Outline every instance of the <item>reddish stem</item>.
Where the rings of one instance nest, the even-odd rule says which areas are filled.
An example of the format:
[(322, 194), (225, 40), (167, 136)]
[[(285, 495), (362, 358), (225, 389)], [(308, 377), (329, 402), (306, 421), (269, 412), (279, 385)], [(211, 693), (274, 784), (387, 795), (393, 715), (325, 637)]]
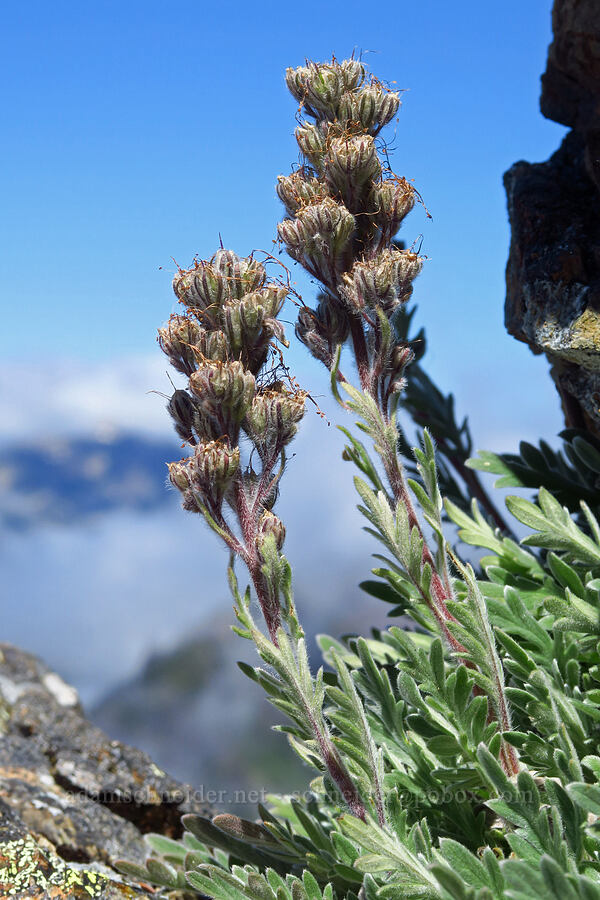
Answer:
[(372, 394), (372, 389), (369, 360), (365, 336), (361, 320), (351, 314), (350, 319), (350, 330), (361, 388), (366, 392)]

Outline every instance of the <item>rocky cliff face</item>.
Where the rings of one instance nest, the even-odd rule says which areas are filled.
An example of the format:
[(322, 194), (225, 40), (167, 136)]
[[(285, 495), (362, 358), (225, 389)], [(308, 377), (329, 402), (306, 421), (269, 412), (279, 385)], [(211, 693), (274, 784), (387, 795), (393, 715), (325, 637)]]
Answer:
[(126, 884), (113, 867), (118, 858), (141, 863), (148, 854), (142, 836), (151, 831), (178, 838), (181, 834), (180, 817), (184, 812), (195, 811), (205, 815), (211, 811), (195, 798), (193, 790), (169, 777), (146, 754), (111, 739), (84, 718), (75, 690), (33, 656), (0, 643), (0, 897), (116, 900), (144, 896), (161, 897), (150, 886)]
[(597, 0), (555, 0), (553, 12), (554, 39), (549, 49), (547, 67), (542, 79), (541, 111), (545, 116), (571, 128), (560, 149), (544, 164), (517, 163), (504, 175), (512, 237), (507, 270), (506, 327), (511, 334), (528, 344), (535, 353), (545, 353), (552, 364), (552, 373), (560, 394), (567, 426), (587, 429), (600, 437), (600, 19)]

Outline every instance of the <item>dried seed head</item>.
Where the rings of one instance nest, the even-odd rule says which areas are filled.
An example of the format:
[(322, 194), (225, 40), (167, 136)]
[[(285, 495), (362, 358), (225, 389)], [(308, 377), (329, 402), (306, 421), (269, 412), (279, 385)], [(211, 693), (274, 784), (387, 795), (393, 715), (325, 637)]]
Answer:
[(274, 539), (277, 549), (281, 550), (285, 541), (286, 531), (285, 527), (280, 519), (269, 510), (265, 509), (258, 522), (256, 542), (256, 546), (259, 551), (265, 539), (271, 535)]
[(192, 269), (178, 271), (173, 280), (173, 289), (179, 300), (191, 310), (202, 315), (202, 320), (214, 321), (214, 311), (218, 309), (224, 301), (226, 296), (226, 288), (224, 280), (209, 261), (198, 261)]
[(245, 294), (261, 288), (266, 280), (266, 272), (261, 263), (251, 257), (243, 258), (228, 250), (218, 250), (211, 259), (197, 261), (192, 269), (179, 271), (173, 281), (174, 291), (182, 303), (199, 315), (203, 322), (216, 326), (218, 322), (218, 311), (227, 300), (239, 299)]
[(332, 120), (336, 118), (338, 104), (345, 87), (340, 66), (333, 64), (312, 64), (308, 67), (309, 71), (306, 80), (306, 102), (308, 107), (315, 112), (318, 118), (328, 119)]
[(163, 352), (168, 356), (171, 363), (177, 371), (189, 376), (196, 368), (196, 357), (193, 347), (199, 343), (201, 329), (198, 323), (184, 316), (173, 315), (166, 326), (158, 330), (158, 342)]
[(251, 405), (255, 389), (255, 378), (239, 361), (227, 362), (214, 361), (206, 363), (190, 376), (190, 389), (198, 400), (200, 406), (208, 415), (234, 422), (240, 422)]
[(362, 62), (351, 59), (343, 60), (339, 65), (343, 84), (345, 91), (357, 91), (362, 85), (366, 75), (366, 68)]
[(327, 118), (335, 118), (338, 101), (345, 88), (341, 73), (341, 67), (336, 64), (321, 64), (309, 63), (309, 65), (286, 70), (286, 81), (288, 88), (297, 101), (305, 107), (308, 114), (318, 119)]
[(286, 219), (278, 225), (278, 233), (291, 257), (299, 261), (307, 258), (316, 270), (324, 273), (324, 280), (328, 280), (332, 268), (342, 268), (342, 256), (347, 247), (355, 228), (355, 220), (351, 213), (341, 204), (331, 199), (325, 200), (300, 209), (295, 220)]
[(240, 456), (239, 447), (231, 448), (226, 441), (216, 440), (197, 444), (193, 455), (185, 460), (168, 464), (169, 478), (172, 484), (184, 494), (184, 507), (197, 511), (202, 502), (208, 502), (212, 505), (219, 505), (226, 490), (239, 468)]
[(264, 287), (260, 290), (248, 295), (255, 303), (262, 307), (266, 318), (276, 317), (279, 313), (288, 294), (288, 289), (282, 286), (274, 284), (271, 284)]
[(336, 118), (339, 101), (344, 92), (357, 90), (365, 79), (365, 68), (362, 63), (354, 60), (346, 60), (341, 63), (310, 63), (306, 66), (286, 69), (286, 85), (297, 101), (306, 107), (307, 112), (317, 118)]
[(376, 149), (373, 137), (364, 134), (334, 138), (329, 144), (328, 152), (324, 161), (325, 176), (329, 185), (333, 192), (337, 192), (346, 200), (357, 195), (365, 185), (370, 184), (381, 176), (382, 168)]
[(305, 101), (307, 90), (307, 83), (309, 75), (309, 70), (308, 66), (302, 66), (297, 68), (287, 67), (285, 76), (286, 84), (293, 96), (300, 104)]
[(239, 468), (240, 456), (240, 447), (231, 448), (226, 441), (217, 440), (206, 443), (199, 443), (194, 450), (194, 454), (189, 461), (194, 483), (206, 490), (208, 488), (212, 490), (216, 489), (221, 497)]
[(212, 265), (222, 278), (226, 286), (226, 294), (228, 299), (240, 299), (247, 293), (260, 289), (266, 281), (266, 272), (264, 266), (258, 261), (250, 257), (240, 257), (232, 251), (222, 249), (216, 252), (211, 261)]
[(168, 477), (173, 486), (183, 493), (192, 487), (192, 481), (188, 459), (178, 462), (173, 462), (168, 464), (168, 468), (169, 472)]
[(278, 176), (276, 188), (277, 194), (284, 205), (288, 214), (293, 217), (302, 207), (325, 199), (329, 194), (325, 185), (317, 178), (300, 170), (288, 176)]
[(265, 314), (263, 306), (258, 303), (253, 299), (255, 295), (244, 296), (241, 301), (230, 301), (222, 309), (222, 326), (228, 342), (233, 357), (240, 357), (244, 350), (254, 348), (262, 331)]
[(376, 220), (383, 232), (388, 235), (390, 239), (396, 234), (404, 217), (414, 208), (415, 198), (415, 191), (411, 184), (404, 178), (393, 178), (373, 187), (372, 203), (376, 211)]
[(300, 151), (317, 171), (321, 171), (322, 163), (326, 150), (326, 134), (325, 129), (318, 125), (314, 125), (309, 123), (304, 123), (295, 130), (296, 138)]
[(398, 93), (389, 91), (377, 84), (372, 84), (357, 92), (348, 92), (341, 97), (338, 109), (338, 120), (346, 127), (358, 126), (374, 136), (395, 117), (400, 105), (400, 98)]
[(280, 311), (287, 294), (287, 289), (276, 285), (269, 285), (259, 290), (245, 295), (239, 300), (232, 300), (225, 304), (221, 312), (222, 327), (228, 343), (231, 356), (242, 359), (249, 370), (256, 374), (264, 363), (270, 339), (275, 335), (284, 341), (283, 327), (275, 318)]
[(230, 348), (226, 336), (222, 330), (218, 329), (208, 330), (201, 327), (195, 347), (193, 348), (196, 361), (196, 368), (200, 364), (206, 361), (220, 361), (224, 362), (228, 360), (230, 356)]
[(418, 255), (410, 252), (393, 249), (385, 249), (375, 259), (356, 262), (351, 271), (343, 276), (340, 290), (352, 311), (361, 312), (366, 308), (382, 307), (389, 316), (399, 304), (407, 301), (412, 293), (412, 282), (421, 270), (423, 261)]
[(297, 423), (302, 419), (305, 409), (306, 392), (300, 391), (293, 393), (284, 390), (276, 391), (268, 390), (255, 395), (252, 404), (247, 413), (243, 424), (245, 430), (257, 448), (261, 457), (266, 451), (273, 452), (278, 452), (291, 441), (297, 430)]

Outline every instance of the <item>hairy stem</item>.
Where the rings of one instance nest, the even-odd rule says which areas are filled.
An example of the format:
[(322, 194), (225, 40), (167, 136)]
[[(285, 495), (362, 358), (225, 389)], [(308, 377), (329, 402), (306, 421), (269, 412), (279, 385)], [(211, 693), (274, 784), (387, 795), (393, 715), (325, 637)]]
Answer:
[(319, 748), (320, 755), (331, 777), (338, 788), (351, 813), (366, 822), (366, 811), (358, 790), (332, 741), (326, 725), (324, 721), (319, 722), (299, 683), (296, 680), (295, 687), (304, 707), (305, 714), (310, 724), (314, 737)]
[(371, 383), (369, 359), (364, 331), (361, 321), (355, 316), (350, 316), (350, 330), (361, 388), (367, 393), (372, 394), (373, 387)]
[(270, 638), (274, 645), (278, 647), (278, 640), (277, 635), (278, 631), (281, 626), (281, 612), (278, 600), (273, 594), (263, 574), (260, 560), (259, 560), (255, 553), (253, 558), (247, 560), (247, 565), (257, 597), (267, 628)]

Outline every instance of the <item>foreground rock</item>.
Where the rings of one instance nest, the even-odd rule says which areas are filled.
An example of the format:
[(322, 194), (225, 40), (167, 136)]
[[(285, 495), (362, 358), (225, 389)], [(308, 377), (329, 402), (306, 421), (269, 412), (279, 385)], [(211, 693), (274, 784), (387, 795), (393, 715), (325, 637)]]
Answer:
[(567, 426), (585, 428), (600, 437), (600, 19), (597, 0), (555, 0), (553, 12), (554, 39), (549, 49), (547, 69), (542, 79), (541, 109), (545, 116), (573, 129), (549, 162), (539, 164), (517, 163), (504, 175), (512, 234), (507, 271), (506, 326), (509, 332), (529, 345), (535, 353), (545, 353), (552, 364), (552, 374), (560, 394)]
[(142, 863), (147, 853), (142, 835), (152, 830), (174, 838), (181, 835), (180, 816), (185, 812), (211, 813), (205, 805), (195, 801), (192, 789), (168, 777), (146, 754), (111, 739), (85, 719), (75, 691), (34, 657), (6, 644), (0, 646), (0, 897), (31, 898), (123, 898), (164, 896), (147, 885), (127, 885), (113, 867), (118, 858)]

